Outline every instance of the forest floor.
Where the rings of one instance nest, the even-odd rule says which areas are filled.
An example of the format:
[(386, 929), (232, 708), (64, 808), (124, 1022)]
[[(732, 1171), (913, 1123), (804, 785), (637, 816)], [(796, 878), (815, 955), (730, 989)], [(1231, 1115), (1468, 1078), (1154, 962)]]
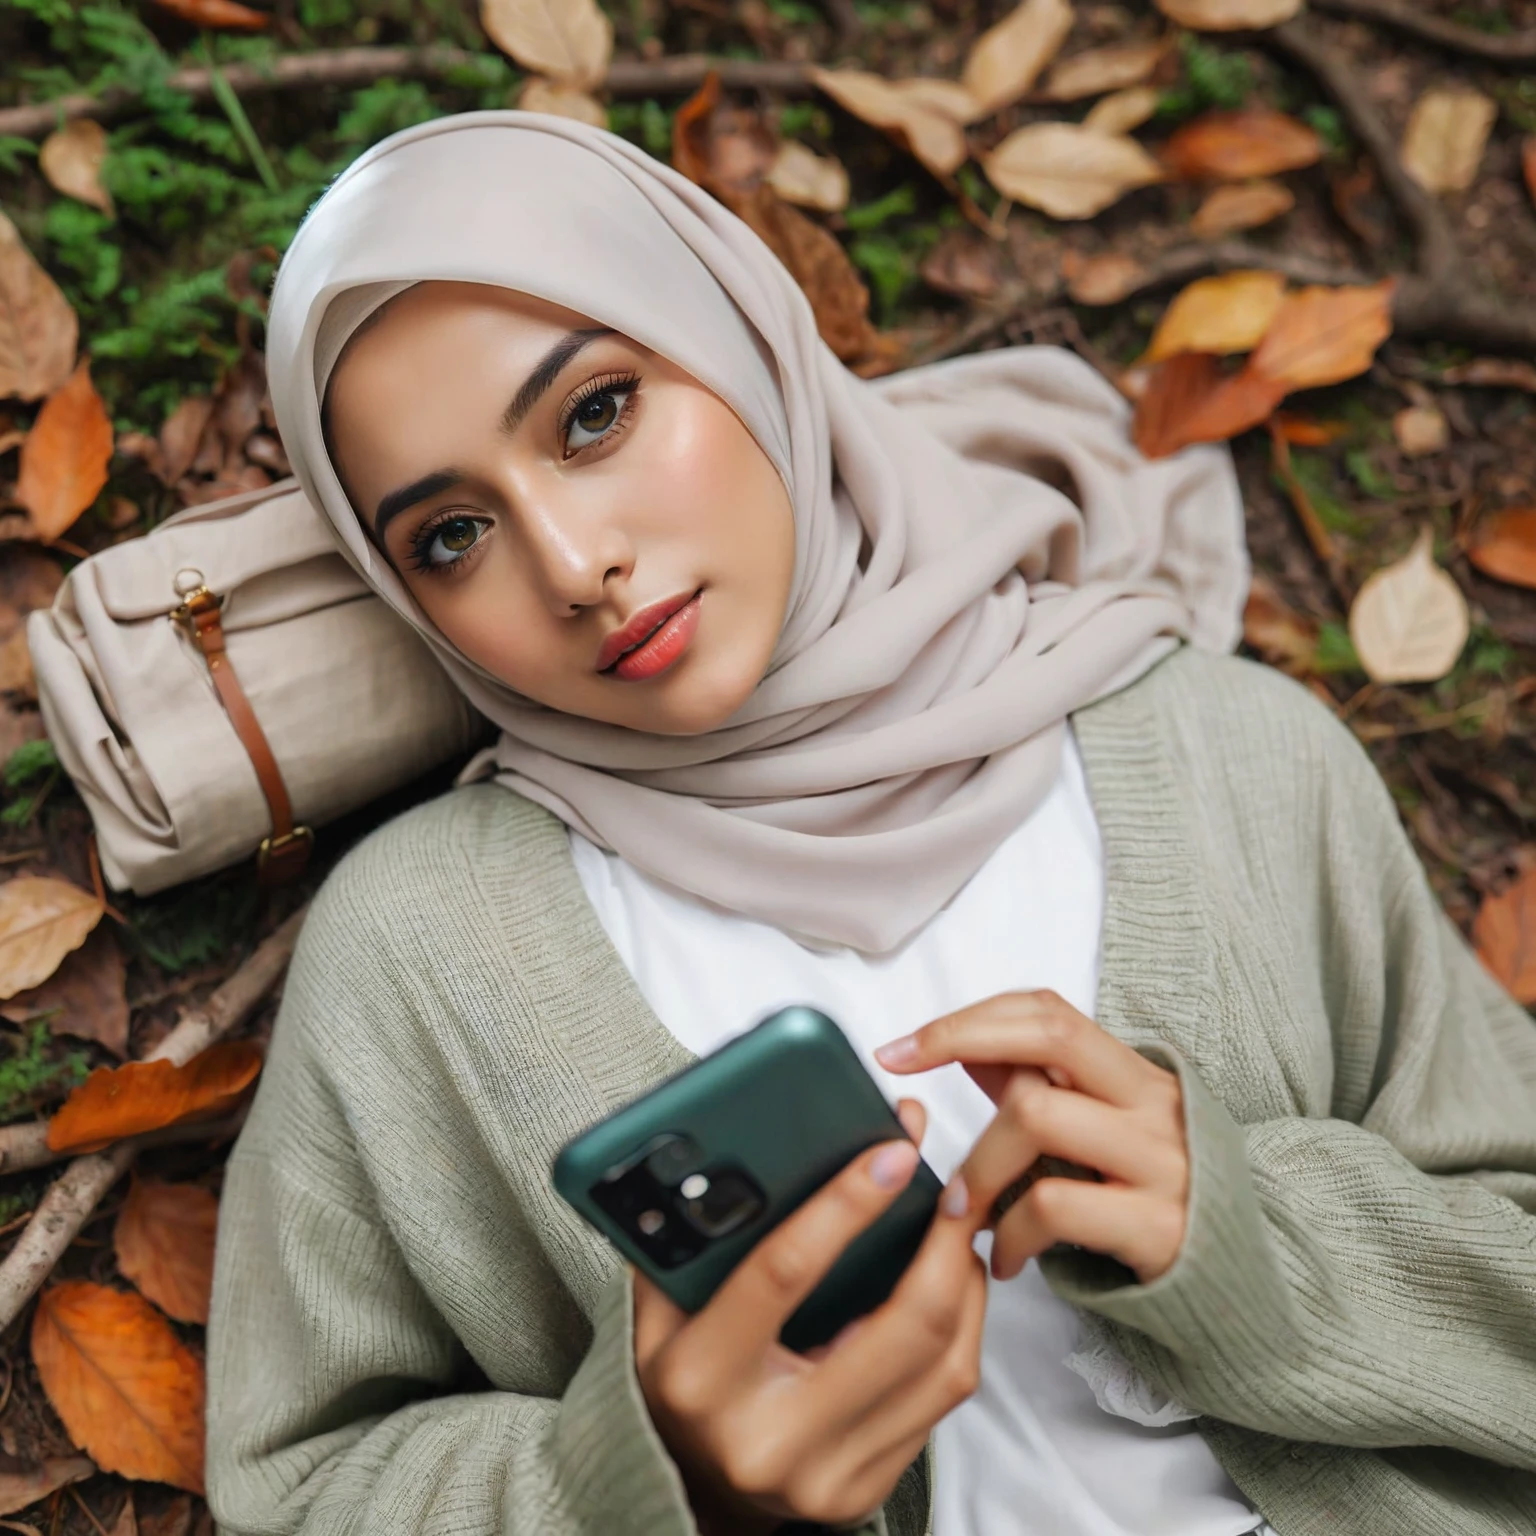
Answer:
[[(752, 185), (785, 139), (845, 168), (852, 190), (802, 214), (847, 252), (834, 281), (863, 283), (881, 340), (865, 349), (862, 372), (1022, 342), (1074, 348), (1130, 394), (1149, 387), (1143, 356), (1176, 291), (1214, 271), (1266, 269), (1332, 287), (1398, 275), (1389, 335), (1351, 378), (1288, 398), (1283, 415), (1233, 437), (1260, 597), (1250, 606), (1246, 649), (1301, 678), (1347, 721), (1378, 764), (1448, 914), (1468, 934), (1488, 901), (1504, 902), (1500, 972), (1519, 994), (1536, 985), (1536, 896), (1522, 900), (1536, 866), (1536, 307), (1536, 0), (1329, 0), (1276, 30), (1179, 32), (1150, 0), (1078, 5), (1059, 55), (1164, 42), (1142, 83), (1156, 91), (1136, 138), (1153, 150), (1210, 115), (1272, 108), (1315, 134), (1318, 151), (1281, 175), (1290, 210), (1235, 236), (1191, 233), (1212, 179), (1186, 175), (1131, 189), (1089, 218), (1061, 218), (1004, 198), (971, 162), (934, 175), (897, 141), (815, 89), (808, 64), (861, 69), (891, 80), (959, 74), (977, 37), (1014, 8), (997, 0), (603, 0), (614, 38), (606, 81), (589, 82), (613, 128), (664, 159), (683, 141), (697, 177), (726, 197), (746, 195), (721, 157), (745, 143)], [(267, 483), (287, 472), (263, 390), (262, 298), (295, 224), (334, 172), (388, 132), (442, 113), (515, 104), (527, 80), (463, 0), (261, 0), (259, 21), (231, 31), (233, 0), (0, 0), (0, 206), (69, 302), (116, 440), (105, 483), (67, 528), (40, 538), (16, 484), (37, 401), (0, 403), (0, 883), (40, 875), (95, 891), (89, 817), (46, 744), (18, 626), (82, 555), (142, 534), (184, 504)], [(364, 831), (452, 778), (448, 769), (320, 831), (315, 860), (298, 885), (263, 892), (246, 864), (147, 899), (107, 892), (104, 920), (40, 990), (0, 989), (0, 1127), (51, 1115), (90, 1069), (144, 1056), (230, 977)], [(35, 1299), (0, 1332), (0, 1530), (166, 1536), (211, 1530), (194, 1474), (168, 1480), (94, 1469), (124, 1462), (78, 1404), (67, 1428), (35, 1361)], [(1351, 635), (1350, 610), (1367, 578), (1404, 557), (1424, 529), (1465, 604), (1470, 634), (1433, 680), (1403, 683), (1367, 671)], [(1418, 102), (1440, 90), (1491, 104), (1468, 186), (1429, 194), (1404, 174), (1397, 148)], [(36, 153), (54, 120), (25, 121), (25, 108), (75, 93), (94, 99), (106, 129), (91, 202), (56, 190)], [(121, 1267), (126, 1179), (85, 1212), (52, 1277), (160, 1297), (139, 1263)], [(218, 1194), (229, 1135), (145, 1148), (136, 1178)], [(965, 152), (978, 163), (1016, 131), (1043, 120), (1078, 122), (1093, 99), (1050, 100), (1036, 87), (968, 128)], [(0, 1294), (6, 1260), (65, 1161), (0, 1175)], [(675, 115), (704, 79), (700, 54), (722, 65), (723, 103)], [(324, 54), (317, 76), (292, 89), (266, 79), (281, 60)], [(196, 1363), (204, 1330), (171, 1310), (170, 1335)], [(236, 1032), (260, 1044), (272, 1024), (268, 995)], [(163, 1261), (207, 1267), (208, 1232)], [(1510, 548), (1502, 564), (1479, 555), (1496, 524)]]

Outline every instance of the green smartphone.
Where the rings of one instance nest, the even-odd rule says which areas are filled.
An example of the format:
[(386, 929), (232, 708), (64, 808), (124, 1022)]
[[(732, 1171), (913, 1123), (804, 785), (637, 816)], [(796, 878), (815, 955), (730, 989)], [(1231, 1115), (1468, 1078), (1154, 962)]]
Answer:
[[(558, 1192), (682, 1309), (696, 1312), (757, 1242), (868, 1146), (907, 1134), (838, 1025), (816, 1009), (798, 1005), (782, 1010), (571, 1140), (556, 1157), (552, 1178)], [(924, 1162), (908, 1186), (873, 1225), (857, 1236), (781, 1330), (781, 1342), (799, 1352), (830, 1340), (844, 1325), (882, 1304), (921, 1245), (943, 1185)]]

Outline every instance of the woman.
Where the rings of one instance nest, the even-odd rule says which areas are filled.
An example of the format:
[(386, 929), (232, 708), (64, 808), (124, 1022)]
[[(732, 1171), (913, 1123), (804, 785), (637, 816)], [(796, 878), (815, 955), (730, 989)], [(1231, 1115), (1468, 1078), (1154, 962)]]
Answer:
[[(1046, 348), (1002, 353), (863, 385), (831, 359), (794, 284), (749, 231), (683, 180), (609, 135), (554, 118), (489, 112), (413, 128), (365, 155), (315, 209), (286, 258), (273, 302), (268, 358), (284, 444), (350, 561), (433, 644), (451, 681), (503, 730), (456, 791), (377, 832), (331, 876), (306, 925), (254, 1111), (228, 1168), (210, 1337), (209, 1498), (225, 1532), (760, 1532), (800, 1520), (915, 1536), (1133, 1536), (1516, 1533), (1536, 1517), (1536, 1032), (1442, 918), (1369, 763), (1323, 708), (1277, 674), (1229, 659), (1245, 580), (1240, 509), (1226, 458), (1209, 449), (1153, 466), (1126, 445), (1123, 405), (1082, 363)], [(928, 1240), (888, 1303), (809, 1359), (775, 1344), (780, 1321), (915, 1170), (909, 1142), (871, 1149), (767, 1239), (691, 1319), (623, 1267), (551, 1192), (548, 1162), (566, 1138), (786, 1000), (817, 1003), (840, 1021), (893, 1094), (947, 1188)], [(1038, 1177), (1041, 1156), (1079, 1164), (1098, 1178)]]

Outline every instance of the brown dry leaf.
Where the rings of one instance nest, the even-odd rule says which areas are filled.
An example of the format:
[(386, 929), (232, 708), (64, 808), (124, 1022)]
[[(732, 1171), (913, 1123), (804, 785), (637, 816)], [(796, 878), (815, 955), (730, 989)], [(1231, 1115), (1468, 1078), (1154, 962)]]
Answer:
[(67, 881), (49, 876), (17, 876), (0, 886), (0, 999), (8, 999), (47, 980), (69, 953), (79, 947), (103, 915), (104, 908), (96, 896)]
[(929, 82), (890, 82), (877, 75), (855, 70), (810, 70), (813, 81), (847, 111), (864, 122), (888, 132), (934, 174), (943, 177), (952, 174), (970, 154), (962, 127), (965, 119), (940, 108), (940, 95), (924, 88)]
[(1116, 136), (1127, 134), (1147, 121), (1156, 110), (1162, 94), (1156, 87), (1142, 86), (1120, 91), (1106, 97), (1094, 106), (1083, 119), (1081, 126), (1087, 130)]
[(1278, 410), (1273, 417), (1274, 428), (1288, 445), (1313, 448), (1324, 447), (1348, 435), (1351, 430), (1347, 423), (1323, 421)]
[(1449, 442), (1449, 427), (1445, 414), (1433, 405), (1413, 405), (1399, 411), (1393, 416), (1392, 426), (1395, 439), (1402, 452), (1410, 457), (1426, 456), (1443, 451)]
[(71, 375), (78, 341), (78, 319), (60, 289), (30, 254), (10, 220), (0, 211), (0, 396), (34, 400), (55, 393)]
[(613, 26), (594, 0), (481, 0), (481, 23), (493, 43), (526, 69), (585, 91), (600, 85), (607, 72), (613, 48)]
[(1260, 29), (1275, 26), (1297, 14), (1301, 7), (1301, 0), (1156, 0), (1158, 8), (1172, 21), (1195, 30), (1215, 31)]
[(1208, 194), (1191, 220), (1191, 231), (1200, 239), (1219, 239), (1229, 234), (1261, 226), (1290, 211), (1295, 205), (1294, 195), (1283, 185), (1270, 179), (1258, 179), (1250, 182), (1218, 186)]
[(50, 134), (44, 141), (39, 152), (39, 165), (46, 179), (58, 191), (97, 208), (111, 217), (114, 213), (112, 199), (100, 180), (107, 153), (107, 136), (101, 125), (92, 119), (78, 118)]
[(1280, 274), (1258, 270), (1239, 270), (1197, 280), (1186, 287), (1174, 298), (1158, 325), (1142, 361), (1160, 362), (1182, 351), (1224, 355), (1252, 350), (1264, 337), (1281, 306), (1286, 281)]
[(119, 1270), (170, 1317), (185, 1323), (207, 1324), (212, 1281), (218, 1202), (212, 1192), (196, 1184), (170, 1183), (135, 1176), (115, 1227), (114, 1241)]
[(1041, 93), (1046, 100), (1067, 102), (1139, 85), (1150, 76), (1166, 53), (1168, 45), (1163, 41), (1117, 45), (1088, 50), (1057, 62), (1044, 81)]
[(835, 156), (821, 156), (794, 139), (781, 143), (766, 175), (767, 182), (782, 199), (789, 203), (826, 212), (837, 212), (847, 207), (850, 195), (850, 184), (847, 170)]
[(126, 997), (126, 964), (115, 939), (106, 926), (98, 925), (79, 949), (66, 957), (56, 972), (40, 986), (20, 992), (0, 1007), (0, 1015), (19, 1025), (47, 1013), (50, 1031), (95, 1040), (120, 1058), (126, 1055), (131, 1016)]
[(1319, 626), (1315, 621), (1298, 613), (1286, 605), (1274, 588), (1262, 575), (1255, 574), (1251, 579), (1243, 620), (1243, 639), (1268, 663), (1293, 676), (1304, 676), (1315, 666)]
[(263, 30), (268, 24), (271, 18), (267, 13), (250, 8), (233, 0), (155, 0), (162, 8), (197, 26), (218, 29), (250, 31)]
[(1068, 0), (1024, 0), (1011, 13), (981, 35), (971, 47), (962, 72), (961, 83), (979, 105), (981, 115), (989, 115), (1024, 96), (1056, 54), (1072, 29), (1075, 14)]
[(191, 1536), (193, 1526), (191, 1500), (185, 1494), (175, 1498), (157, 1514), (146, 1514), (139, 1522), (138, 1536)]
[(190, 468), (214, 411), (214, 400), (207, 396), (187, 396), (182, 399), (167, 417), (160, 430), (159, 438), (160, 462), (149, 465), (164, 484), (171, 485), (180, 480)]
[(62, 569), (54, 558), (41, 549), (19, 546), (6, 552), (0, 563), (0, 637), (8, 636), (21, 626), (29, 613), (51, 605), (63, 579)]
[(970, 229), (955, 229), (946, 233), (919, 265), (919, 274), (926, 283), (937, 291), (959, 297), (982, 299), (993, 297), (1000, 288), (1003, 277), (1003, 264), (997, 245)]
[(607, 128), (607, 110), (601, 103), (586, 91), (572, 86), (533, 75), (525, 81), (517, 102), (518, 109), (573, 119), (600, 128)]
[(1372, 574), (1362, 585), (1352, 605), (1348, 621), (1349, 632), (1364, 671), (1373, 682), (1388, 684), (1437, 681), (1451, 671), (1470, 633), (1466, 601), (1452, 577), (1433, 562), (1430, 533), (1426, 527), (1407, 556)]
[(0, 1515), (10, 1514), (23, 1509), (65, 1486), (93, 1475), (97, 1469), (90, 1459), (84, 1456), (50, 1457), (40, 1461), (25, 1459), (0, 1451)]
[(1465, 191), (1475, 180), (1490, 131), (1497, 115), (1497, 105), (1491, 98), (1475, 90), (1433, 88), (1425, 92), (1414, 105), (1404, 135), (1400, 153), (1404, 169), (1430, 193)]
[(1007, 197), (1060, 219), (1088, 218), (1105, 209), (1130, 190), (1164, 180), (1162, 168), (1130, 137), (1108, 135), (1076, 125), (1047, 122), (1026, 126), (1009, 135), (981, 162), (990, 182)]
[(1067, 282), (1069, 295), (1076, 302), (1088, 305), (1107, 305), (1119, 302), (1137, 289), (1146, 277), (1146, 269), (1139, 261), (1127, 255), (1112, 252), (1085, 258), (1072, 250), (1063, 255), (1061, 270)]
[(1283, 396), (1283, 388), (1252, 372), (1251, 364), (1236, 374), (1222, 374), (1219, 359), (1202, 353), (1181, 353), (1155, 366), (1137, 401), (1132, 433), (1136, 446), (1147, 458), (1162, 458), (1196, 443), (1223, 441), (1266, 420)]
[(1523, 139), (1521, 152), (1523, 177), (1528, 191), (1533, 200), (1536, 200), (1536, 134)]
[(108, 1532), (108, 1536), (141, 1536), (136, 1516), (133, 1497), (130, 1489), (116, 1520)]
[(1498, 512), (1480, 522), (1467, 552), (1470, 563), (1485, 575), (1504, 582), (1529, 588), (1536, 588), (1536, 507), (1512, 507)]
[(777, 149), (777, 141), (758, 114), (722, 105), (718, 73), (710, 72), (699, 89), (676, 111), (672, 135), (672, 166), (733, 209), (737, 201), (754, 191), (767, 175)]
[(182, 1067), (165, 1060), (130, 1062), (116, 1068), (98, 1067), (70, 1095), (49, 1123), (48, 1146), (55, 1152), (88, 1152), (98, 1150), (114, 1141), (191, 1119), (210, 1117), (231, 1107), (260, 1072), (262, 1057), (260, 1050), (249, 1041), (217, 1042)]
[(19, 628), (0, 644), (0, 693), (14, 694), (28, 700), (36, 700), (35, 677), (25, 630)]
[(73, 1441), (90, 1454), (101, 1468), (137, 1480), (163, 1482), (201, 1494), (203, 1490), (204, 1371), (201, 1359), (177, 1337), (167, 1320), (140, 1296), (85, 1281), (63, 1281), (40, 1293), (31, 1331), (32, 1356), (46, 1394)]
[(1310, 286), (1286, 295), (1272, 325), (1250, 360), (1250, 367), (1285, 387), (1286, 392), (1338, 383), (1367, 371), (1378, 347), (1392, 333), (1391, 305), (1394, 282), (1390, 277), (1375, 285), (1334, 288)]
[(83, 358), (66, 383), (45, 402), (22, 449), (15, 499), (26, 509), (37, 536), (47, 542), (61, 536), (95, 499), (106, 482), (113, 446), (113, 426), (90, 378), (88, 361)]
[(1176, 131), (1162, 148), (1162, 157), (1172, 175), (1188, 179), (1240, 181), (1313, 165), (1322, 157), (1323, 145), (1318, 133), (1296, 119), (1270, 109), (1258, 108), (1208, 113)]
[(1536, 1003), (1536, 862), (1525, 867), (1518, 878), (1501, 892), (1484, 898), (1472, 926), (1473, 947), (1485, 966), (1519, 1003), (1528, 1007)]

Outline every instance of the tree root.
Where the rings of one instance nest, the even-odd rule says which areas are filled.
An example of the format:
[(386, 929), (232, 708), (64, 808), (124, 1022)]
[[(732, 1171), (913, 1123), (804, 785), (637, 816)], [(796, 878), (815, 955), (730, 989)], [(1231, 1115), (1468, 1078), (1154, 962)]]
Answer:
[[(105, 1194), (130, 1166), (146, 1138), (129, 1138), (99, 1152), (75, 1158), (65, 1172), (50, 1186), (10, 1253), (0, 1264), (0, 1331), (9, 1325), (45, 1280)], [(278, 983), (285, 972), (305, 916), (302, 908), (270, 935), (201, 1008), (191, 1010), (145, 1059), (168, 1060), (180, 1066), (251, 1016)], [(217, 1135), (217, 1125), (211, 1121), (200, 1128), (203, 1135)]]
[(1486, 32), (1423, 12), (1419, 0), (1310, 0), (1314, 8), (1336, 14), (1382, 23), (1421, 40), (1502, 65), (1519, 66), (1536, 62), (1536, 30), (1499, 34)]

